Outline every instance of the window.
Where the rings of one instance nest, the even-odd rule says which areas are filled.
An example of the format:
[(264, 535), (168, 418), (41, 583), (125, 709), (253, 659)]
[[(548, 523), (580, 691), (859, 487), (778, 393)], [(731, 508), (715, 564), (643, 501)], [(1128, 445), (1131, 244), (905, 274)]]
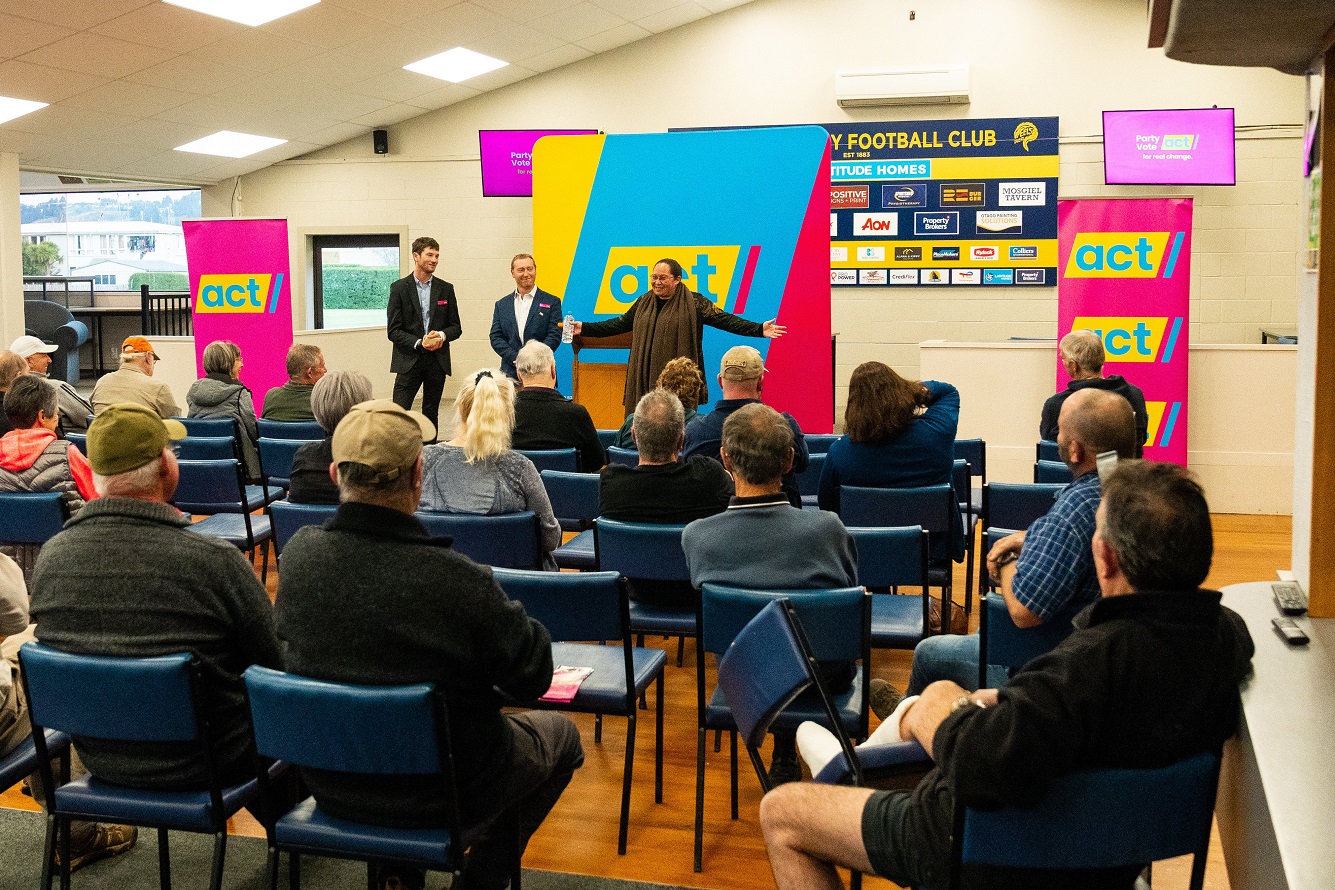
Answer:
[(398, 234), (371, 234), (367, 235), (312, 235), (313, 297), (312, 329), (335, 329), (384, 325), (390, 284), (400, 277), (400, 239)]

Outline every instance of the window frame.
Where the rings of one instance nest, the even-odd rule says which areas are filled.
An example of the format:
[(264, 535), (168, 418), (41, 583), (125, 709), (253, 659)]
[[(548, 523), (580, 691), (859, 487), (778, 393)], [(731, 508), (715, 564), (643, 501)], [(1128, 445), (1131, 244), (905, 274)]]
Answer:
[(392, 229), (387, 230), (364, 232), (312, 232), (307, 235), (311, 261), (310, 330), (343, 330), (326, 328), (324, 322), (323, 266), (323, 250), (329, 248), (377, 248), (394, 247), (399, 253), (399, 270), (402, 271), (405, 232)]

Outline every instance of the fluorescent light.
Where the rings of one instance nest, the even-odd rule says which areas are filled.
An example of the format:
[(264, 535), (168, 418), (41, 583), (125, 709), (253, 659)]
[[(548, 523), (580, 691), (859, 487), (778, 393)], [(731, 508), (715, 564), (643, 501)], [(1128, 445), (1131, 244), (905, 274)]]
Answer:
[(189, 9), (250, 26), (258, 26), (285, 16), (318, 3), (321, 0), (163, 0), (171, 5)]
[(13, 98), (0, 96), (0, 123), (6, 122), (42, 108), (47, 107), (48, 103)]
[(244, 157), (284, 143), (288, 140), (240, 133), (224, 130), (174, 149), (180, 151), (236, 158)]
[(507, 66), (509, 63), (460, 47), (452, 49), (408, 65), (404, 69), (454, 83), (458, 83), (482, 74)]

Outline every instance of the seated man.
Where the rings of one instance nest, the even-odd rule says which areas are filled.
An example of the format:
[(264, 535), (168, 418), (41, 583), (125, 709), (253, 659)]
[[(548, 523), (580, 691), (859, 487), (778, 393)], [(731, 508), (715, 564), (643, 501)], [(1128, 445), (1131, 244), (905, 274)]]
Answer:
[[(683, 532), (682, 544), (695, 588), (709, 582), (747, 588), (768, 589), (824, 589), (857, 586), (855, 543), (836, 514), (794, 507), (782, 490), (782, 478), (791, 468), (794, 455), (793, 434), (787, 418), (767, 406), (752, 402), (731, 412), (722, 429), (721, 459), (735, 481), (736, 493), (725, 512), (690, 523)], [(801, 778), (792, 732), (777, 732), (770, 775), (776, 781), (793, 781)], [(824, 664), (825, 677), (834, 692), (848, 689), (854, 673), (849, 664)]]
[(265, 396), (261, 415), (262, 419), (287, 422), (314, 420), (311, 404), (312, 391), (315, 384), (328, 371), (320, 348), (309, 344), (293, 343), (287, 354), (285, 367), (290, 379), (281, 386), (269, 390)]
[[(1058, 445), (1064, 461), (1071, 469), (1075, 480), (1062, 490), (1051, 509), (1028, 528), (1000, 540), (987, 556), (989, 571), (998, 580), (1012, 620), (1020, 628), (1037, 626), (1064, 611), (1098, 599), (1099, 589), (1090, 547), (1101, 490), (1096, 458), (1101, 452), (1114, 451), (1124, 460), (1134, 452), (1135, 419), (1129, 403), (1119, 395), (1095, 388), (1075, 392), (1062, 406)], [(934, 680), (947, 679), (966, 689), (978, 688), (979, 637), (974, 635), (931, 635), (915, 647), (907, 695), (919, 694)], [(884, 719), (899, 698), (878, 680), (873, 680), (872, 700), (878, 715)], [(1003, 667), (989, 667), (989, 686), (1004, 685), (1007, 674)]]
[[(682, 404), (676, 395), (661, 388), (651, 391), (641, 398), (632, 417), (632, 436), (638, 450), (638, 466), (609, 464), (602, 469), (600, 481), (600, 516), (620, 521), (660, 524), (683, 524), (722, 512), (728, 505), (734, 491), (732, 479), (717, 461), (701, 456), (679, 462), (678, 453), (683, 440), (685, 424)], [(632, 599), (657, 605), (690, 606), (696, 601), (692, 585), (639, 580), (629, 593)]]
[(515, 394), (515, 422), (511, 445), (516, 450), (534, 450), (576, 448), (579, 471), (596, 473), (605, 463), (605, 453), (592, 420), (586, 408), (567, 399), (556, 389), (556, 371), (553, 352), (545, 343), (534, 340), (528, 342), (519, 351), (515, 365), (522, 388)]
[[(682, 454), (686, 459), (700, 454), (719, 460), (723, 426), (730, 415), (745, 405), (761, 403), (765, 370), (759, 351), (749, 346), (735, 346), (728, 350), (722, 358), (718, 380), (723, 394), (710, 413), (699, 415), (688, 424)], [(793, 506), (801, 508), (801, 495), (797, 485), (796, 474), (805, 470), (809, 462), (809, 453), (803, 433), (795, 418), (784, 412), (783, 417), (791, 429), (794, 452), (793, 465), (784, 473), (782, 481), (784, 492)]]
[[(88, 425), (88, 417), (93, 411), (91, 404), (80, 395), (74, 387), (64, 380), (50, 381), (56, 386), (58, 393), (60, 427), (64, 431), (84, 431)], [(48, 372), (52, 361), (51, 354), (58, 350), (57, 346), (47, 344), (35, 336), (26, 335), (15, 340), (10, 349), (26, 360), (30, 373), (48, 379)]]
[(1135, 457), (1141, 457), (1148, 431), (1148, 415), (1143, 392), (1120, 375), (1103, 376), (1102, 371), (1105, 361), (1105, 352), (1102, 339), (1091, 330), (1073, 330), (1059, 341), (1059, 357), (1070, 379), (1066, 389), (1048, 398), (1043, 406), (1040, 425), (1040, 437), (1045, 440), (1056, 441), (1060, 412), (1063, 403), (1070, 395), (1082, 389), (1091, 388), (1114, 392), (1127, 399), (1135, 412), (1136, 429)]
[[(190, 521), (169, 504), (180, 477), (170, 442), (187, 434), (180, 422), (160, 419), (150, 407), (120, 403), (104, 409), (88, 428), (89, 459), (100, 498), (89, 503), (41, 548), (33, 578), (31, 609), (41, 643), (66, 652), (110, 656), (145, 657), (189, 651), (197, 657), (203, 670), (204, 705), (213, 728), (217, 774), (225, 784), (255, 776), (255, 755), (241, 673), (252, 664), (282, 668), (270, 601), (249, 562), (233, 545), (189, 531)], [(139, 788), (180, 790), (205, 788), (208, 770), (196, 746), (189, 743), (152, 744), (75, 737), (74, 747), (92, 774), (107, 781)]]
[[(912, 792), (802, 784), (777, 788), (762, 800), (761, 821), (778, 890), (841, 887), (835, 865), (877, 874), (905, 886), (946, 886), (955, 795), (974, 808), (1037, 805), (1052, 780), (1083, 768), (1152, 768), (1220, 747), (1236, 730), (1239, 708), (1238, 684), (1247, 672), (1254, 645), (1240, 617), (1221, 605), (1219, 592), (1199, 589), (1209, 570), (1212, 553), (1210, 515), (1202, 490), (1180, 466), (1134, 461), (1119, 465), (1106, 481), (1092, 551), (1102, 598), (1080, 615), (1078, 629), (1053, 651), (1025, 666), (1002, 688), (973, 693), (947, 680), (931, 684), (918, 699), (906, 700), (891, 727), (897, 736), (921, 742), (936, 764)], [(1045, 881), (1006, 882), (1006, 886), (1130, 887), (1141, 867), (1078, 873), (1044, 871)], [(803, 751), (808, 752), (808, 724), (802, 724)]]
[(149, 408), (162, 418), (179, 417), (181, 412), (168, 385), (151, 380), (158, 357), (147, 339), (140, 336), (130, 336), (122, 344), (119, 369), (100, 378), (94, 386), (91, 398), (95, 414), (101, 414), (110, 404), (135, 403)]
[[(289, 671), (330, 681), (376, 685), (433, 682), (446, 698), (463, 824), (492, 823), (472, 846), (464, 873), (465, 888), (500, 888), (508, 885), (508, 868), (516, 849), (522, 850), (584, 760), (578, 729), (568, 717), (548, 711), (502, 714), (503, 693), (524, 702), (545, 693), (553, 674), (550, 635), (495, 584), (490, 571), (450, 549), (449, 542), (431, 538), (414, 515), (421, 494), (423, 440), (433, 440), (436, 431), (425, 417), (383, 400), (355, 405), (334, 430), (331, 471), (339, 486), (341, 502), (336, 516), (323, 527), (302, 527), (286, 545), (276, 604), (279, 634), (285, 642)], [(336, 816), (395, 826), (443, 825), (446, 802), (439, 784), (419, 777), (359, 776), (303, 770), (303, 776), (321, 807)], [(419, 873), (397, 866), (380, 883), (422, 887)], [(353, 630), (356, 645), (349, 645), (349, 615), (364, 616)]]
[(97, 496), (91, 468), (81, 452), (67, 441), (55, 438), (58, 415), (56, 388), (44, 378), (30, 374), (16, 379), (4, 397), (4, 409), (12, 429), (0, 439), (0, 492), (38, 492), (57, 491), (62, 494), (71, 515)]

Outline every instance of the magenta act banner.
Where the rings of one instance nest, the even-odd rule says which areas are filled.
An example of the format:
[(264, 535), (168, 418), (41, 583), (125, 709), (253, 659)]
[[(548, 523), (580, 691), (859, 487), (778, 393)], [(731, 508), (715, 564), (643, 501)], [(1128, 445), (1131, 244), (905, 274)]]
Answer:
[(250, 388), (258, 411), (267, 390), (287, 382), (285, 359), (293, 339), (287, 223), (286, 219), (204, 219), (183, 222), (192, 305), (193, 329), (196, 348), (197, 372), (202, 376), (202, 354), (208, 343), (228, 339), (240, 347), (243, 357), (242, 382)]
[[(1150, 419), (1144, 457), (1187, 465), (1188, 336), (1192, 198), (1060, 200), (1058, 206), (1059, 250), (1059, 337), (1075, 329), (1092, 330), (1103, 339), (1106, 357), (1104, 376), (1120, 375), (1143, 390)], [(1064, 389), (1069, 379), (1059, 365), (1056, 382), (1058, 390)]]

